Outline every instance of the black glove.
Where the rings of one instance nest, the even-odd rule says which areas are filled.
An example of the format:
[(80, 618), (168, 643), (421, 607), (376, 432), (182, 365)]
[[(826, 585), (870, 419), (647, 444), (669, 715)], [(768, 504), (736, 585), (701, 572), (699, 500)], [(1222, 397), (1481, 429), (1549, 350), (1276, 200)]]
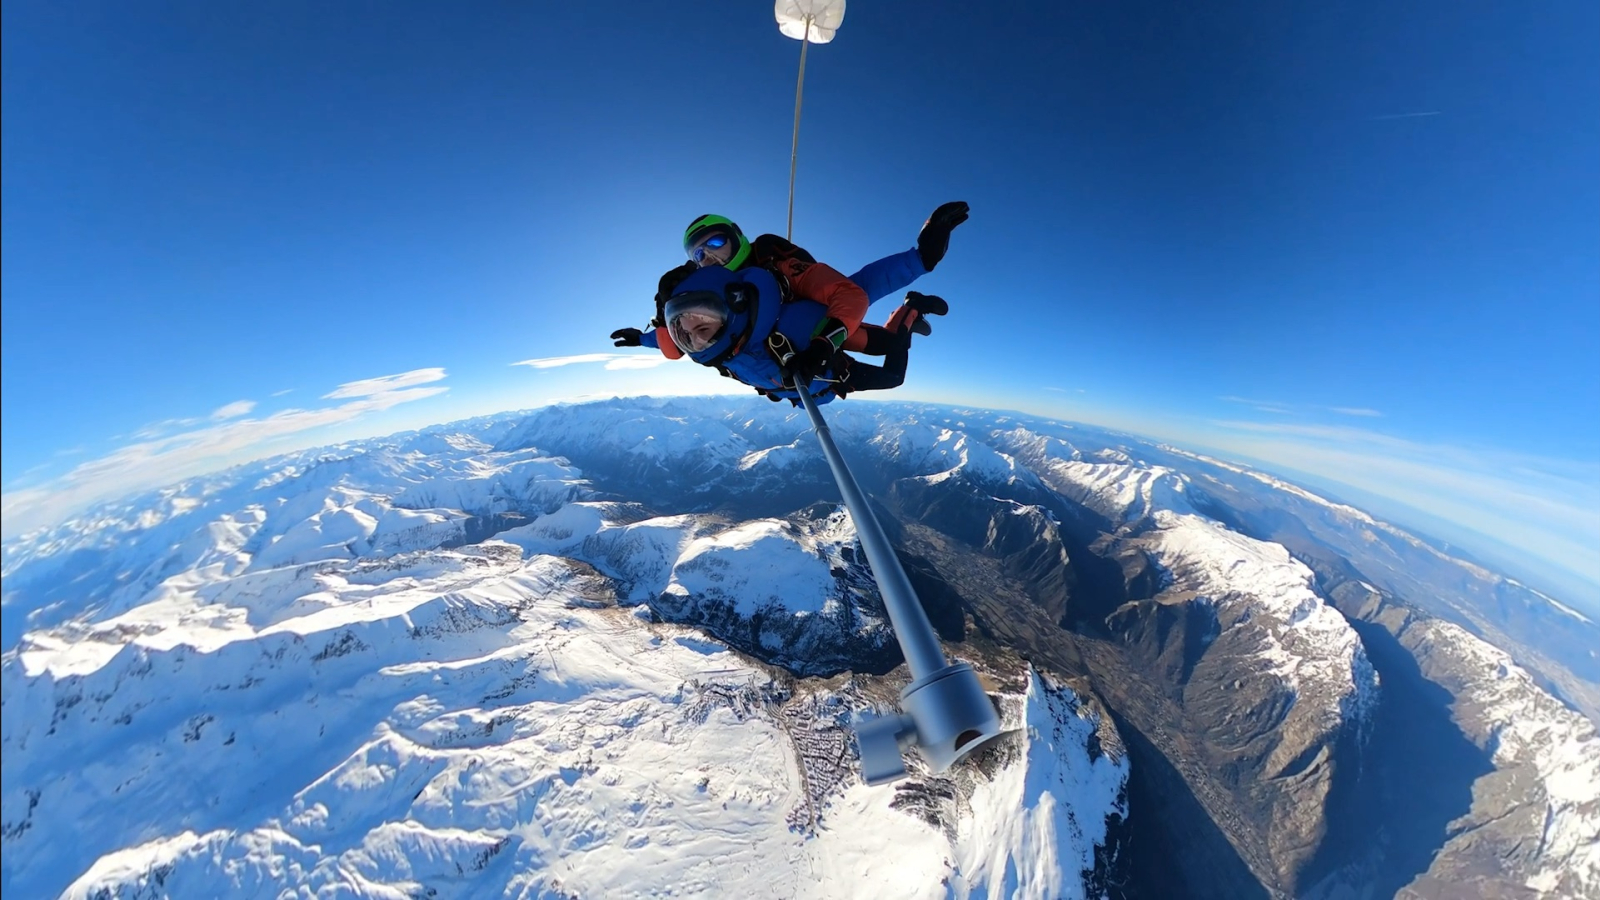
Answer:
[(840, 320), (830, 317), (820, 323), (812, 340), (805, 349), (797, 351), (787, 335), (775, 330), (767, 337), (767, 347), (772, 357), (782, 367), (786, 385), (792, 387), (795, 382), (794, 376), (800, 376), (800, 383), (807, 384), (825, 371), (848, 335), (848, 328)]
[(951, 231), (969, 217), (969, 205), (963, 201), (953, 201), (941, 205), (934, 211), (925, 224), (918, 237), (917, 248), (925, 269), (931, 272), (947, 251)]
[(642, 333), (640, 329), (628, 327), (616, 330), (609, 335), (614, 341), (614, 347), (638, 347), (642, 345), (641, 340)]
[(655, 296), (656, 317), (651, 324), (656, 327), (664, 326), (664, 307), (675, 291), (678, 285), (698, 268), (696, 264), (691, 261), (670, 270), (662, 275), (658, 283), (658, 290)]
[(789, 383), (791, 387), (795, 384), (808, 385), (825, 372), (837, 351), (833, 343), (827, 339), (819, 337), (813, 339), (806, 348), (793, 356), (785, 368), (793, 378)]

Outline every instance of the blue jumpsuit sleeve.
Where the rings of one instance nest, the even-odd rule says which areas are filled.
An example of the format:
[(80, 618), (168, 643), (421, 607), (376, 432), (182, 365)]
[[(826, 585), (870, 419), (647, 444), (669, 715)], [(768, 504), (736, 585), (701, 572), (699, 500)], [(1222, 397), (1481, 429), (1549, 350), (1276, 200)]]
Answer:
[(866, 292), (870, 304), (892, 294), (896, 294), (927, 272), (916, 249), (912, 249), (883, 258), (868, 264), (848, 278)]
[(640, 337), (640, 341), (642, 346), (656, 349), (660, 349), (656, 329), (652, 328), (642, 331)]

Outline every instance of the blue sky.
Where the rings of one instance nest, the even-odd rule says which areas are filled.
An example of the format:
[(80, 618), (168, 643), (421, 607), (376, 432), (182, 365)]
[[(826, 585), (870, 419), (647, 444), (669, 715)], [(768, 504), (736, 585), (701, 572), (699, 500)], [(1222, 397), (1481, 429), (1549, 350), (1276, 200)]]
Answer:
[[(953, 313), (915, 352), (903, 399), (980, 403), (1081, 419), (1224, 451), (1356, 488), (1389, 514), (1521, 562), (1571, 599), (1600, 606), (1600, 102), (1600, 5), (1424, 2), (1367, 11), (1264, 2), (1213, 10), (1180, 3), (853, 4), (838, 39), (810, 54), (794, 238), (845, 271), (911, 244), (925, 215), (945, 199), (973, 204), (946, 261), (917, 287), (947, 297)], [(783, 229), (797, 44), (777, 34), (767, 3), (689, 2), (669, 21), (658, 4), (489, 4), (12, 3), (3, 6), (2, 454), (6, 534), (59, 518), (84, 502), (269, 452), (585, 395), (724, 391), (729, 383), (699, 368), (603, 358), (536, 367), (512, 363), (612, 353), (607, 332), (647, 319), (656, 276), (679, 260), (678, 234), (693, 215), (721, 211), (754, 232)]]

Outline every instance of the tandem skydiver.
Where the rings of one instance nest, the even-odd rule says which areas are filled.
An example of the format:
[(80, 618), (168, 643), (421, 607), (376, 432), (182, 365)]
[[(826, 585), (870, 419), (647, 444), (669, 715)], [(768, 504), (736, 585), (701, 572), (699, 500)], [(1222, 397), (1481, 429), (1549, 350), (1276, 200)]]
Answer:
[[(685, 230), (684, 245), (690, 261), (662, 275), (656, 299), (657, 314), (649, 331), (627, 328), (611, 333), (616, 346), (653, 346), (671, 359), (685, 355), (750, 385), (770, 399), (799, 399), (784, 379), (785, 369), (799, 374), (822, 402), (855, 390), (892, 389), (903, 382), (912, 333), (931, 333), (923, 315), (945, 315), (949, 306), (939, 298), (910, 291), (884, 327), (861, 323), (867, 305), (903, 288), (938, 264), (947, 250), (951, 231), (968, 218), (968, 204), (958, 201), (941, 205), (925, 223), (915, 248), (871, 263), (847, 279), (785, 239), (767, 233), (750, 242), (732, 221), (720, 216), (700, 216)], [(840, 349), (885, 357), (883, 366), (873, 366), (839, 353)]]
[(912, 292), (891, 319), (889, 328), (863, 324), (846, 338), (864, 337), (857, 350), (884, 354), (884, 366), (874, 366), (853, 359), (834, 345), (831, 332), (848, 328), (830, 315), (829, 308), (814, 300), (787, 300), (775, 273), (755, 265), (736, 270), (713, 264), (702, 266), (682, 281), (663, 309), (669, 343), (660, 349), (671, 359), (683, 355), (747, 385), (772, 400), (800, 401), (793, 384), (803, 383), (820, 404), (856, 390), (892, 388), (902, 383), (913, 327), (923, 309), (946, 308), (941, 299)]

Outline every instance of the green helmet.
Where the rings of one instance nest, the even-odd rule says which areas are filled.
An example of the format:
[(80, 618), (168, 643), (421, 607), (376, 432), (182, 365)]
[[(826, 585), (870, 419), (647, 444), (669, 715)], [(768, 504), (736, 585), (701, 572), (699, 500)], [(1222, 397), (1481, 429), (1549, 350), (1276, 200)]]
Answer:
[(738, 270), (748, 261), (752, 251), (751, 244), (736, 224), (726, 217), (707, 214), (695, 218), (685, 230), (683, 241), (685, 251), (691, 261), (699, 265), (721, 265), (732, 271)]

